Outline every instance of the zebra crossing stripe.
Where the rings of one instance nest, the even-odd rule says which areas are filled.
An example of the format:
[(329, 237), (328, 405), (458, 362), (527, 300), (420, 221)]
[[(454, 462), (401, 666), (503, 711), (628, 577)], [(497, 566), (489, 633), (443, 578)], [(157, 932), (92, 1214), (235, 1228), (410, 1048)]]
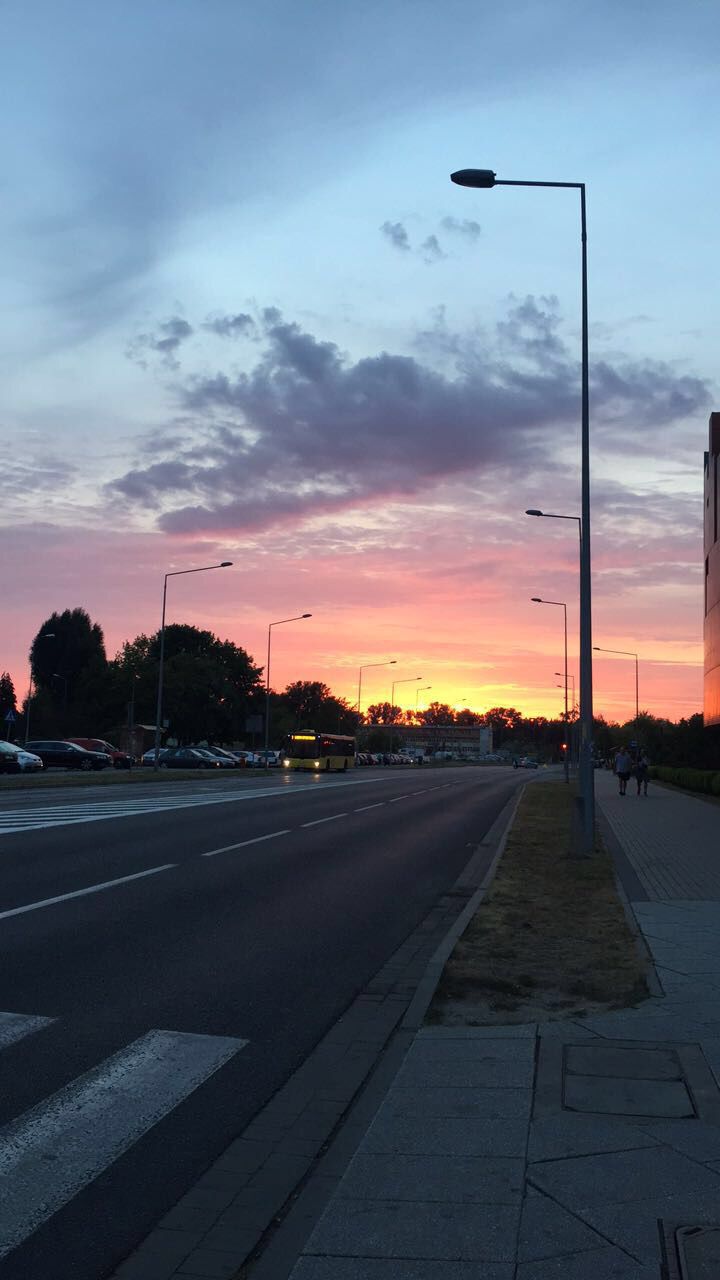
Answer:
[(8, 1012), (0, 1012), (0, 1050), (5, 1048), (29, 1035), (33, 1034), (52, 1024), (56, 1019), (32, 1015), (26, 1015)]
[(4, 1257), (104, 1171), (147, 1132), (249, 1042), (242, 1039), (157, 1030), (152, 1030), (0, 1130), (0, 1257)]

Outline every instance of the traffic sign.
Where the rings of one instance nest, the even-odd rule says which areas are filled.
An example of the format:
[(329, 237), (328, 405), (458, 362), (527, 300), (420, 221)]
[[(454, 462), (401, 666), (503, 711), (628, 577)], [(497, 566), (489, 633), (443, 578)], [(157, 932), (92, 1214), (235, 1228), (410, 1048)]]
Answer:
[(17, 718), (14, 711), (11, 709), (5, 714), (4, 721), (7, 723), (14, 723)]

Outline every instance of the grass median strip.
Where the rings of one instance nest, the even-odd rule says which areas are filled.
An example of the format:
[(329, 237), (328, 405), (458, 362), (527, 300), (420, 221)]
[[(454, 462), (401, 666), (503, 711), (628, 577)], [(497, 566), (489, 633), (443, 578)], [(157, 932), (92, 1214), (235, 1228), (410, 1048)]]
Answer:
[(448, 959), (426, 1020), (448, 1026), (539, 1021), (625, 1007), (639, 1002), (649, 996), (644, 967), (617, 891), (612, 860), (600, 843), (590, 859), (569, 855), (574, 789), (563, 783), (544, 782), (526, 787), (490, 890)]

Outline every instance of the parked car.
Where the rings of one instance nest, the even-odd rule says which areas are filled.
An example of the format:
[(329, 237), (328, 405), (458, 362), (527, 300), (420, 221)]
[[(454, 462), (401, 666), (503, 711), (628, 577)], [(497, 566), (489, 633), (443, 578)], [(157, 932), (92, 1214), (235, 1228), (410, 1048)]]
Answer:
[(248, 750), (242, 749), (232, 750), (232, 754), (240, 767), (251, 767), (254, 762), (254, 753)]
[(239, 763), (236, 757), (229, 752), (221, 748), (213, 746), (207, 746), (200, 748), (194, 748), (212, 756), (217, 759), (221, 767), (226, 768), (237, 768)]
[(135, 763), (134, 757), (128, 753), (117, 748), (103, 740), (92, 738), (84, 738), (68, 737), (67, 741), (83, 747), (87, 750), (100, 752), (109, 755), (115, 768), (131, 768)]
[(27, 750), (39, 756), (45, 767), (58, 767), (88, 771), (112, 767), (111, 757), (104, 753), (88, 750), (72, 742), (61, 740), (35, 740), (26, 744)]
[(0, 741), (0, 772), (7, 773), (32, 772), (41, 771), (44, 767), (41, 758), (37, 755), (17, 745), (4, 741)]
[[(140, 759), (141, 766), (152, 766), (155, 761), (155, 748), (151, 748), (142, 755)], [(158, 761), (159, 761), (169, 748), (160, 748), (158, 752)]]
[(160, 769), (178, 768), (183, 769), (218, 769), (222, 767), (216, 758), (200, 749), (187, 747), (179, 747), (165, 750), (159, 758), (158, 764)]
[(254, 767), (264, 768), (266, 761), (266, 754), (269, 767), (279, 767), (280, 763), (280, 752), (275, 750), (268, 749), (267, 753), (262, 749), (254, 753), (253, 763)]

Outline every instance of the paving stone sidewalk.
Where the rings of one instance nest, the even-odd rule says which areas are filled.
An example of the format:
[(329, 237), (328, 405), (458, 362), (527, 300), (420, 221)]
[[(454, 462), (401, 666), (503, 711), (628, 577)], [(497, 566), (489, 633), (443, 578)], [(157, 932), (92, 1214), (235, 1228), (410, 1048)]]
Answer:
[[(290, 1274), (293, 1280), (660, 1280), (662, 1230), (674, 1249), (675, 1229), (720, 1222), (720, 807), (651, 785), (649, 797), (618, 796), (612, 774), (596, 773), (599, 808), (612, 832), (632, 909), (653, 958), (663, 991), (633, 1009), (570, 1021), (460, 1029), (424, 1028), (414, 1039), (393, 1084)], [(717, 1237), (700, 1232), (689, 1238), (682, 1273), (678, 1256), (671, 1252), (669, 1278), (720, 1276), (720, 1261), (707, 1262)]]

